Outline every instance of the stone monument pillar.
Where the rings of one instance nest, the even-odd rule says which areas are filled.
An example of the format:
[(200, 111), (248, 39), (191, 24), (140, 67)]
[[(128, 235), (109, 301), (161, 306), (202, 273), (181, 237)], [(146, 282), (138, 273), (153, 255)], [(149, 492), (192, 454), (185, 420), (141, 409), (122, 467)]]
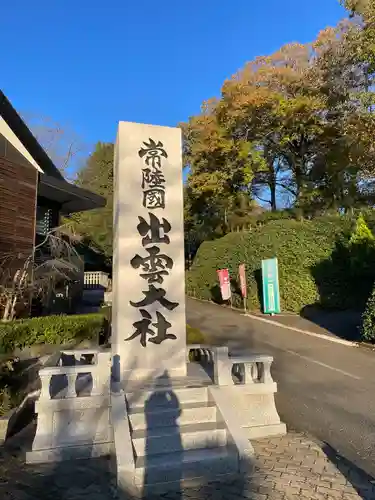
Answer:
[(124, 380), (150, 380), (166, 372), (170, 377), (186, 375), (186, 337), (184, 263), (183, 198), (181, 129), (125, 122), (120, 122), (115, 149), (114, 174), (114, 208), (113, 289), (112, 316), (112, 350), (114, 362), (114, 371)]

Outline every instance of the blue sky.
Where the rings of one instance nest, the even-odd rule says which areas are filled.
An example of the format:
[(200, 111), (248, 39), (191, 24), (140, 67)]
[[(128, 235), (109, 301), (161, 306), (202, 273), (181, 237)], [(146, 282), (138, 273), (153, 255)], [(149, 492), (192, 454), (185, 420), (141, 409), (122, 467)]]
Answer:
[(223, 81), (255, 56), (271, 53), (285, 43), (293, 41), (306, 42), (312, 40), (321, 29), (336, 22), (346, 15), (338, 0), (266, 0), (259, 2), (252, 0), (193, 0), (182, 2), (175, 0), (161, 0), (155, 3), (148, 0), (34, 0), (7, 0), (1, 8), (0, 30), (1, 56), (0, 86), (18, 110), (36, 115), (47, 116), (73, 130), (87, 143), (114, 140), (118, 121), (123, 120), (173, 126), (199, 111), (202, 100), (219, 94)]

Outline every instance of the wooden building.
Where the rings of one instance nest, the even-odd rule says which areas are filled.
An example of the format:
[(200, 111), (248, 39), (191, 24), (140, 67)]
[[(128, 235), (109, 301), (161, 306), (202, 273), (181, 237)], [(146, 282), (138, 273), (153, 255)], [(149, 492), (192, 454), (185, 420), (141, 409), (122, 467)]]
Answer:
[(105, 200), (100, 196), (67, 182), (6, 97), (0, 90), (0, 263), (5, 262), (4, 257), (9, 255), (18, 258), (20, 263), (31, 254), (36, 243), (53, 228), (59, 225), (60, 216), (100, 207), (105, 205)]

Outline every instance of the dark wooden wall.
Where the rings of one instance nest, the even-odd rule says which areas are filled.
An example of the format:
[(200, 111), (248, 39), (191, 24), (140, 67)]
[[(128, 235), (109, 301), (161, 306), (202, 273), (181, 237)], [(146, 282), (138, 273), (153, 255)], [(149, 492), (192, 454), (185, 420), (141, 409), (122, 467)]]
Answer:
[[(23, 260), (32, 252), (35, 239), (35, 217), (37, 193), (38, 172), (0, 133), (0, 257), (11, 254), (16, 258)], [(4, 259), (0, 259), (0, 265)]]

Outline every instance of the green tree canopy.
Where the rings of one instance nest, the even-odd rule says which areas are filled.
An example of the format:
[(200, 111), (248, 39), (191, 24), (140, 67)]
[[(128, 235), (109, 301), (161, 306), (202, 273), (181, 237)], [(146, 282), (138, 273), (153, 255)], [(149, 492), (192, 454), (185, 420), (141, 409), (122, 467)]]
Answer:
[(272, 55), (255, 58), (224, 83), (220, 98), (211, 100), (203, 104), (201, 113), (182, 125), (184, 140), (184, 165), (189, 168), (186, 194), (189, 223), (201, 227), (209, 221), (213, 229), (228, 218), (238, 204), (238, 194), (259, 199), (274, 211), (278, 209), (278, 200), (283, 193), (288, 198), (288, 206), (295, 208), (310, 216), (331, 211), (341, 212), (359, 208), (374, 199), (375, 149), (375, 115), (372, 111), (375, 101), (369, 62), (365, 64), (361, 48), (368, 24), (368, 10), (362, 23), (356, 19), (342, 21), (337, 27), (324, 29), (313, 42), (306, 44), (291, 43), (282, 47)]
[(114, 145), (111, 143), (104, 143), (98, 142), (93, 152), (88, 158), (85, 164), (78, 174), (76, 183), (80, 186), (96, 193), (104, 197), (107, 202), (105, 207), (75, 214), (72, 217), (74, 224), (74, 229), (93, 243), (96, 248), (101, 250), (108, 257), (112, 257), (113, 219), (113, 171)]

